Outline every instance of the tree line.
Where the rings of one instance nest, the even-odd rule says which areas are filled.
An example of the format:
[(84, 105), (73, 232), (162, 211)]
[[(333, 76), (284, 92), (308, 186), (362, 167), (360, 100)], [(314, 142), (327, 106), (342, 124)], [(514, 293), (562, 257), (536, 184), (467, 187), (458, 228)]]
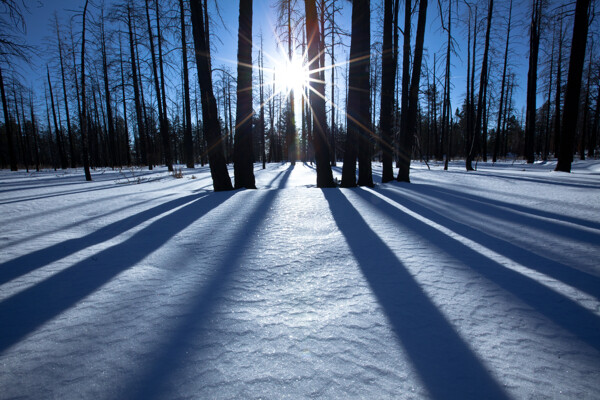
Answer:
[[(426, 0), (383, 0), (375, 3), (368, 0), (273, 0), (279, 44), (290, 61), (301, 53), (310, 75), (299, 104), (301, 121), (296, 122), (296, 94), (275, 89), (277, 69), (265, 67), (262, 33), (253, 32), (253, 0), (240, 0), (236, 72), (226, 66), (215, 66), (211, 53), (219, 41), (212, 32), (220, 19), (219, 2), (206, 0), (120, 0), (107, 7), (87, 1), (66, 23), (53, 16), (53, 36), (47, 47), (46, 78), (41, 91), (23, 85), (15, 61), (29, 59), (35, 50), (24, 42), (26, 4), (17, 0), (1, 0), (0, 81), (4, 120), (0, 128), (0, 163), (3, 168), (72, 168), (83, 166), (87, 180), (91, 180), (90, 168), (166, 165), (171, 172), (175, 163), (191, 167), (209, 164), (215, 190), (255, 187), (254, 162), (316, 162), (317, 187), (335, 187), (331, 167), (343, 159), (341, 187), (373, 186), (372, 161), (382, 162), (382, 182), (410, 180), (410, 164), (413, 159), (447, 161), (461, 157), (467, 170), (475, 170), (477, 161), (520, 155), (529, 162), (557, 157), (557, 170), (569, 172), (574, 155), (596, 157), (600, 114), (600, 64), (596, 55), (596, 2), (587, 0), (566, 3), (549, 0), (531, 0), (517, 22), (513, 0), (495, 5), (494, 0), (440, 0), (431, 4)], [(520, 28), (529, 38), (526, 108), (520, 111), (515, 107), (516, 70), (510, 61)], [(440, 49), (425, 49), (426, 24), (439, 24)], [(467, 54), (466, 71), (455, 71), (459, 42)], [(347, 32), (339, 23), (344, 7), (351, 7), (351, 28)], [(451, 77), (466, 73), (466, 88), (457, 88)], [(462, 104), (452, 104), (452, 90), (461, 92)], [(232, 162), (234, 167), (233, 185), (226, 166)], [(542, 105), (535, 104), (538, 97), (545, 98)], [(394, 177), (394, 161), (399, 173)]]

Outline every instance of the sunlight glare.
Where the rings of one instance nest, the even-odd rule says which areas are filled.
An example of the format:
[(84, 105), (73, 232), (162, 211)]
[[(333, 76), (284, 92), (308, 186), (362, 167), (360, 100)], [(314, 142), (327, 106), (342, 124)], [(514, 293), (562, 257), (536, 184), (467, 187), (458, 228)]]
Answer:
[(282, 63), (282, 67), (277, 70), (276, 80), (279, 87), (286, 91), (293, 90), (297, 94), (303, 91), (308, 82), (309, 76), (308, 68), (304, 65), (303, 60), (299, 57), (293, 56), (291, 62), (286, 57), (284, 62)]

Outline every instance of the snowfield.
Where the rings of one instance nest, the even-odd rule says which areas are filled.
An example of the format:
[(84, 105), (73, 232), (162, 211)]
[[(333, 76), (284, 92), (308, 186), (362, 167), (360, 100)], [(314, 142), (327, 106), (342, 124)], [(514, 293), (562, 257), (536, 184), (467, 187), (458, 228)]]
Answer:
[[(572, 174), (552, 172), (555, 163), (480, 163), (476, 172), (466, 173), (461, 162), (443, 172), (441, 164), (413, 164), (410, 184), (391, 183), (370, 188), (317, 190), (315, 167), (303, 163), (254, 166), (258, 189), (213, 193), (208, 167), (186, 170), (182, 179), (175, 179), (163, 169), (96, 170), (91, 183), (84, 181), (82, 170), (0, 173), (0, 399), (270, 399), (297, 398), (506, 399), (600, 398), (600, 161), (574, 162)], [(375, 182), (380, 181), (380, 164), (374, 163)], [(341, 177), (341, 167), (334, 167), (334, 176)]]

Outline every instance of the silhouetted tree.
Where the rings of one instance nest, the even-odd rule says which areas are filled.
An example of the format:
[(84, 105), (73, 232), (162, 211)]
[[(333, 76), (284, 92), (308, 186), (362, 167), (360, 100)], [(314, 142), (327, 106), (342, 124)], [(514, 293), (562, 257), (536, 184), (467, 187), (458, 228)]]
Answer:
[(235, 188), (256, 189), (253, 168), (252, 139), (252, 117), (254, 113), (252, 107), (252, 0), (240, 0), (239, 11), (237, 80), (237, 104), (236, 109), (235, 146), (234, 154), (235, 158), (234, 166)]
[(324, 83), (320, 78), (320, 70), (323, 66), (320, 65), (319, 51), (319, 44), (320, 36), (315, 1), (313, 0), (305, 0), (306, 26), (306, 34), (308, 42), (308, 50), (310, 86), (310, 102), (313, 112), (313, 127), (314, 125), (313, 137), (317, 174), (317, 187), (322, 188), (335, 186), (331, 169), (329, 151), (327, 144), (327, 135), (325, 130), (326, 122), (325, 103), (324, 94), (325, 90)]
[(403, 182), (410, 182), (409, 176), (411, 156), (416, 130), (418, 110), (418, 98), (423, 50), (428, 0), (419, 0), (419, 11), (417, 27), (412, 75), (410, 79), (410, 85), (407, 109), (402, 111), (403, 114), (407, 113), (405, 123), (405, 131), (401, 133), (400, 153), (399, 162), (399, 172), (396, 180)]
[(589, 12), (590, 0), (577, 0), (576, 5), (570, 58), (563, 119), (561, 130), (561, 137), (558, 160), (556, 171), (570, 172), (573, 158), (573, 139), (578, 117), (579, 105), (579, 99), (581, 86), (582, 74), (585, 55), (589, 22)]
[(201, 0), (190, 0), (191, 13), (196, 59), (196, 63), (198, 70), (198, 77), (201, 93), (201, 97), (204, 131), (208, 147), (209, 162), (215, 191), (233, 190), (221, 145), (221, 132), (217, 109), (212, 84), (212, 78), (210, 66), (210, 49), (207, 42), (207, 37), (205, 33), (205, 20), (203, 12), (203, 5)]
[(530, 30), (529, 66), (527, 84), (527, 105), (526, 118), (524, 155), (528, 163), (534, 163), (534, 143), (535, 137), (536, 115), (537, 79), (537, 70), (539, 49), (541, 28), (542, 8), (542, 0), (533, 0), (532, 6)]

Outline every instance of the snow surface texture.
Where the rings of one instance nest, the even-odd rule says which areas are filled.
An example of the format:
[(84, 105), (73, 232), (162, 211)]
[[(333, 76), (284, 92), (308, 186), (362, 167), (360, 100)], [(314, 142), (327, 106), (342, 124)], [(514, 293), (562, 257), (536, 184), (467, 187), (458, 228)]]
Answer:
[(477, 172), (466, 173), (458, 163), (445, 172), (436, 164), (431, 171), (417, 163), (411, 171), (412, 184), (391, 183), (371, 189), (317, 189), (314, 166), (302, 164), (270, 164), (266, 170), (255, 168), (258, 189), (213, 193), (207, 167), (184, 171), (183, 179), (175, 179), (164, 170), (95, 171), (93, 183), (85, 183), (82, 171), (28, 173), (0, 171), (0, 398), (65, 399), (239, 398), (386, 398), (489, 399), (600, 398), (600, 162), (575, 163), (573, 174), (553, 173), (554, 164), (480, 164)]

